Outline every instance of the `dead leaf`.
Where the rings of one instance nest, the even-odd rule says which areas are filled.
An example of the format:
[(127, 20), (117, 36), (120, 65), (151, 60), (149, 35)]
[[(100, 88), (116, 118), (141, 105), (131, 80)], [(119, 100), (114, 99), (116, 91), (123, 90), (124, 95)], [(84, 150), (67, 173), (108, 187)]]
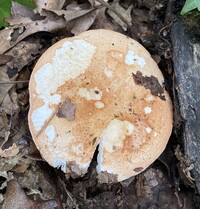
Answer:
[[(22, 18), (19, 20), (23, 20), (23, 26), (21, 25), (15, 25), (0, 31), (0, 46), (1, 44), (0, 53), (2, 54), (9, 50), (10, 49), (18, 43), (28, 36), (37, 32), (43, 31), (48, 32), (53, 32), (65, 28), (67, 31), (67, 27), (65, 22), (63, 18), (59, 18), (51, 19), (47, 17), (45, 19), (41, 20), (32, 21), (31, 19), (27, 17), (28, 18)], [(13, 41), (13, 35), (15, 31), (15, 34), (17, 31), (18, 35)], [(8, 23), (12, 23), (11, 19)]]
[(16, 166), (20, 166), (22, 164), (31, 166), (30, 165), (32, 164), (33, 166), (35, 162), (32, 160), (24, 157), (25, 153), (23, 152), (29, 152), (25, 149), (22, 149), (18, 154), (12, 157), (8, 158), (0, 158), (0, 172), (3, 171), (10, 171)]
[(14, 17), (28, 17), (32, 19), (34, 19), (36, 15), (35, 14), (33, 11), (33, 10), (28, 7), (22, 5), (14, 1), (12, 1), (11, 12), (11, 16)]
[(6, 72), (7, 72), (7, 66), (1, 66), (0, 69), (0, 104), (2, 104), (2, 103), (10, 89), (12, 88), (13, 84), (2, 84), (5, 82), (9, 82), (10, 80)]
[(125, 19), (129, 26), (130, 25), (131, 27), (132, 23), (131, 12), (133, 8), (133, 5), (130, 5), (127, 10), (125, 9), (121, 6), (120, 5), (118, 1), (110, 5), (111, 9), (110, 8), (107, 12), (113, 19), (117, 24), (121, 26), (124, 31), (127, 31), (127, 26), (123, 20), (115, 13), (113, 12), (115, 11), (121, 16)]
[(12, 147), (10, 147), (7, 149), (2, 150), (2, 148), (0, 148), (0, 157), (7, 158), (13, 157), (14, 156), (18, 154), (19, 152), (19, 147), (15, 144), (13, 144)]
[(75, 24), (72, 29), (71, 32), (72, 33), (75, 35), (76, 35), (87, 30), (91, 27), (94, 22), (96, 18), (97, 12), (97, 10), (93, 11), (77, 19), (76, 20)]
[[(0, 171), (1, 183), (0, 189), (1, 191), (5, 190), (7, 186), (7, 182), (12, 179), (13, 179), (13, 177), (12, 172), (9, 172), (9, 173), (5, 171)], [(1, 204), (4, 200), (3, 194), (0, 194), (0, 207), (3, 205)]]
[(102, 29), (106, 29), (115, 31), (123, 33), (121, 32), (123, 32), (121, 28), (121, 27), (116, 24), (114, 24), (107, 18), (106, 13), (106, 9), (107, 8), (103, 7), (99, 9), (98, 8), (98, 12), (95, 20), (93, 25), (92, 26), (93, 29), (97, 29), (101, 28)]
[(66, 0), (36, 0), (35, 2), (37, 6), (37, 9), (36, 7), (35, 12), (37, 12), (41, 13), (42, 9), (51, 10), (58, 10), (62, 9), (63, 5), (64, 7), (65, 1)]
[(8, 55), (6, 55), (0, 54), (0, 65), (3, 65), (10, 61), (12, 58), (12, 56)]
[(88, 0), (88, 1), (91, 5), (93, 8), (95, 6), (96, 2), (95, 0)]
[(40, 47), (41, 49), (41, 44), (36, 41), (37, 40), (31, 40), (29, 39), (25, 41), (21, 41), (6, 53), (6, 55), (9, 55), (13, 57), (13, 58), (9, 63), (8, 61), (7, 65), (13, 72), (14, 68), (17, 72), (20, 72), (24, 67), (32, 62), (37, 58), (36, 56), (41, 53)]
[(51, 11), (59, 16), (64, 16), (65, 20), (68, 22), (72, 20), (87, 14), (93, 11), (95, 9), (87, 9), (85, 10), (49, 10)]
[(6, 191), (4, 203), (2, 209), (35, 209), (33, 208), (42, 209), (53, 209), (57, 206), (57, 202), (54, 200), (40, 201), (42, 202), (37, 201), (37, 202), (32, 200), (28, 198), (24, 191), (16, 180), (10, 180), (8, 183), (7, 189)]
[(18, 181), (22, 187), (27, 189), (28, 193), (26, 194), (32, 194), (34, 195), (34, 199), (37, 200), (41, 199), (44, 200), (50, 199), (54, 199), (57, 193), (57, 189), (52, 179), (49, 175), (49, 169), (48, 165), (39, 166), (37, 163), (33, 164), (26, 169), (24, 173), (18, 173)]
[(46, 5), (45, 9), (50, 10), (58, 10), (62, 9), (63, 5), (64, 7), (65, 1), (66, 0), (48, 0)]

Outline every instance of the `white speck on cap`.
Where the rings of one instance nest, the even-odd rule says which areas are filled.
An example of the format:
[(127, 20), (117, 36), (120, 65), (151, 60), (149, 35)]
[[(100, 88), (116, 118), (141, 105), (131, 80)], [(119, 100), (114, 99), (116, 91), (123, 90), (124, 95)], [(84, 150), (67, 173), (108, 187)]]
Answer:
[(149, 96), (144, 100), (150, 101), (153, 101), (154, 100), (154, 96), (153, 95), (151, 95)]
[(54, 149), (52, 147), (49, 147), (48, 149), (51, 153)]
[(149, 127), (147, 127), (146, 130), (147, 133), (149, 133), (153, 130)]
[(76, 155), (82, 156), (83, 152), (83, 146), (80, 144), (74, 144), (72, 147), (72, 149)]
[(113, 76), (113, 72), (112, 71), (107, 69), (106, 67), (104, 70), (104, 74), (109, 78), (111, 78)]
[(133, 50), (129, 50), (125, 58), (125, 63), (128, 65), (133, 65), (136, 60), (136, 63), (141, 67), (143, 67), (146, 63), (144, 59), (144, 58), (141, 57), (137, 55), (135, 55)]
[(102, 96), (102, 91), (101, 91), (96, 87), (93, 89), (88, 90), (85, 88), (80, 88), (78, 94), (80, 96), (84, 98), (89, 101), (90, 100), (101, 100)]
[(47, 119), (50, 117), (53, 112), (54, 111), (50, 108), (49, 108), (47, 104), (44, 104), (44, 105), (40, 107), (33, 111), (31, 118), (35, 129), (36, 131), (40, 131), (42, 128), (42, 127)]
[(152, 112), (152, 109), (149, 107), (145, 107), (144, 110), (145, 114), (148, 114)]
[(48, 142), (51, 143), (52, 143), (55, 138), (56, 135), (54, 126), (52, 125), (51, 125), (47, 126), (47, 128), (45, 129), (45, 133), (48, 138)]
[(154, 132), (154, 137), (156, 137), (157, 136), (157, 132)]
[(104, 103), (100, 101), (96, 101), (98, 102), (95, 102), (95, 107), (99, 109), (101, 109), (105, 107)]

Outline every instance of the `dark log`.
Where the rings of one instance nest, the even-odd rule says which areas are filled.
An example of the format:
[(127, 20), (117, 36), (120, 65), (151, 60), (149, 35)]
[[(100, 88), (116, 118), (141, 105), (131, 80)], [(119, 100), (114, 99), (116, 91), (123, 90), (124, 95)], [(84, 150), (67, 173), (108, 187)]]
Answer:
[(192, 166), (188, 165), (188, 169), (190, 167), (192, 176), (195, 180), (195, 184), (198, 192), (200, 195), (200, 41), (198, 37), (196, 38), (189, 28), (188, 24), (185, 24), (183, 20), (179, 20), (173, 24), (171, 32), (171, 36), (173, 47), (173, 52), (174, 74), (175, 102), (178, 104), (182, 127), (181, 135), (181, 139), (184, 149), (184, 153), (188, 159), (191, 165)]

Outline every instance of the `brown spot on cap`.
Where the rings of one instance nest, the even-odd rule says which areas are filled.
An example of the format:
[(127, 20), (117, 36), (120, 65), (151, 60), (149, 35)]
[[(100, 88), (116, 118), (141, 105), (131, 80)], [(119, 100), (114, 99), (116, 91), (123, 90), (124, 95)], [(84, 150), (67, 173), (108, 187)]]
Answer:
[(164, 94), (164, 89), (160, 84), (157, 78), (153, 76), (147, 77), (149, 76), (143, 76), (141, 72), (139, 71), (137, 71), (136, 74), (132, 73), (133, 79), (136, 85), (144, 86), (145, 88), (150, 90), (152, 95), (156, 96), (165, 101), (166, 100)]
[(69, 121), (71, 121), (75, 120), (75, 116), (76, 108), (77, 107), (76, 104), (71, 103), (71, 100), (67, 98), (66, 99), (59, 109), (58, 110), (57, 114), (55, 115), (59, 118), (64, 118), (68, 120)]
[(141, 167), (138, 167), (132, 170), (136, 171), (134, 172), (140, 172), (145, 168)]

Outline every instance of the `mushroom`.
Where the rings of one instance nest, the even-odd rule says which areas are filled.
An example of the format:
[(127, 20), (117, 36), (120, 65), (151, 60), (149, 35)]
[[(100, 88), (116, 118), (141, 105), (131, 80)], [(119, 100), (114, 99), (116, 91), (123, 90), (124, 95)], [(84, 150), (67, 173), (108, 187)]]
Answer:
[(105, 177), (111, 181), (122, 181), (143, 171), (158, 158), (165, 148), (172, 130), (172, 106), (170, 98), (164, 87), (164, 78), (157, 65), (145, 48), (131, 38), (116, 32), (100, 29), (84, 32), (74, 37), (62, 39), (47, 50), (38, 61), (31, 75), (29, 88), (30, 96), (29, 126), (34, 142), (45, 160), (54, 167), (60, 168), (64, 172), (73, 177), (83, 176), (87, 171), (95, 151), (98, 145), (97, 172), (101, 181)]

